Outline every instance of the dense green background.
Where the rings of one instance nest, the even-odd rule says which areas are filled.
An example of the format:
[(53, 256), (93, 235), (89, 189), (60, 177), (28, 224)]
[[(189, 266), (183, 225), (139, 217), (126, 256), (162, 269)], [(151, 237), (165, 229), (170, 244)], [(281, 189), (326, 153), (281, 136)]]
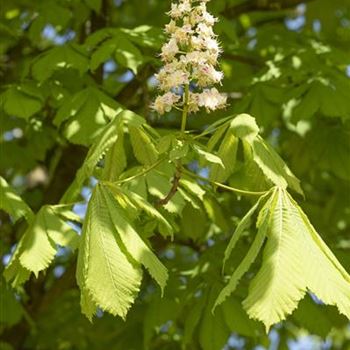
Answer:
[[(148, 107), (156, 93), (152, 76), (161, 67), (157, 55), (163, 42), (162, 27), (168, 20), (164, 13), (169, 9), (170, 0), (0, 0), (0, 126), (1, 175), (13, 185), (34, 211), (44, 204), (56, 204), (73, 179), (86, 154), (89, 145), (121, 105), (145, 117), (148, 123), (160, 131), (179, 128), (180, 120), (177, 113), (158, 119)], [(225, 115), (245, 112), (255, 116), (265, 138), (275, 147), (301, 181), (307, 200), (301, 204), (318, 231), (348, 271), (350, 266), (350, 5), (348, 0), (318, 0), (310, 1), (288, 0), (211, 0), (210, 10), (220, 18), (216, 31), (224, 49), (220, 65), (226, 75), (221, 90), (228, 93), (230, 105), (226, 111), (209, 115), (200, 114), (189, 118), (189, 129), (199, 129)], [(208, 225), (206, 214), (192, 213), (190, 205), (178, 223), (182, 229), (173, 242), (155, 238), (151, 242), (172, 274), (163, 300), (155, 290), (151, 279), (145, 279), (142, 292), (126, 321), (101, 314), (92, 325), (80, 314), (79, 295), (75, 280), (75, 255), (63, 250), (48, 271), (37, 279), (32, 277), (25, 287), (20, 306), (9, 289), (1, 282), (0, 334), (4, 341), (0, 347), (6, 349), (181, 349), (184, 338), (189, 337), (187, 349), (217, 350), (233, 334), (226, 348), (251, 349), (258, 345), (281, 349), (350, 349), (350, 329), (333, 308), (317, 305), (310, 298), (303, 301), (296, 312), (283, 324), (274, 328), (267, 338), (261, 326), (247, 318), (239, 303), (247, 286), (245, 281), (225, 308), (213, 317), (205, 306), (206, 298), (215, 298), (223, 282), (219, 280), (223, 251), (234, 225), (252, 204), (248, 201), (221, 191), (217, 196), (217, 211), (212, 219), (215, 225)], [(9, 260), (11, 252), (26, 224), (22, 220), (13, 224), (11, 217), (0, 212), (2, 270)], [(243, 177), (238, 172), (230, 181), (232, 186), (245, 187)], [(82, 194), (86, 198), (92, 186), (93, 181), (84, 187)], [(199, 285), (206, 297), (193, 297)], [(192, 333), (186, 333), (191, 322), (197, 326)], [(84, 205), (75, 208), (79, 214), (84, 214)], [(190, 274), (198, 268), (200, 272), (192, 280)], [(242, 250), (250, 242), (248, 236), (242, 244)], [(308, 334), (315, 338), (299, 340)]]

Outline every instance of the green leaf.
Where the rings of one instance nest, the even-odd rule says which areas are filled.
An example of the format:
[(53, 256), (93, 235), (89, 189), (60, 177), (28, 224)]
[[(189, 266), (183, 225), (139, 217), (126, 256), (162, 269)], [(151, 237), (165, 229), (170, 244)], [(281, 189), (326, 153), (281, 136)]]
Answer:
[(85, 180), (92, 175), (99, 160), (103, 157), (106, 152), (117, 140), (121, 125), (122, 122), (136, 124), (142, 124), (143, 119), (133, 112), (126, 110), (124, 110), (113, 120), (103, 128), (100, 134), (91, 146), (82, 166), (78, 171), (75, 178), (61, 199), (61, 203), (66, 203), (73, 202), (78, 195), (81, 188)]
[(251, 143), (253, 151), (253, 158), (268, 179), (272, 181), (276, 185), (280, 187), (285, 188), (289, 186), (294, 190), (299, 193), (303, 195), (303, 192), (300, 186), (300, 182), (294, 175), (278, 154), (274, 151), (272, 147), (267, 144), (261, 137), (258, 137)]
[(224, 269), (226, 261), (228, 260), (234, 248), (244, 232), (251, 226), (251, 219), (253, 215), (264, 199), (265, 199), (266, 195), (262, 196), (258, 200), (242, 219), (239, 223), (230, 240), (228, 245), (225, 250), (223, 264), (223, 269)]
[[(213, 310), (219, 305), (224, 302), (226, 298), (234, 292), (239, 282), (242, 277), (248, 270), (252, 264), (255, 260), (259, 252), (262, 247), (266, 237), (269, 221), (269, 211), (271, 207), (274, 208), (275, 203), (276, 199), (276, 195), (274, 192), (260, 212), (261, 214), (261, 220), (257, 223), (258, 230), (257, 234), (246, 255), (243, 259), (239, 265), (235, 270), (228, 283), (225, 287), (220, 293), (215, 302)], [(229, 245), (225, 253), (225, 262), (227, 255), (228, 257), (234, 245), (239, 237), (231, 240)], [(245, 218), (243, 218), (243, 222), (240, 231), (246, 225), (251, 215), (249, 211)]]
[(215, 164), (211, 167), (210, 178), (211, 181), (220, 182), (225, 182), (229, 176), (233, 173), (235, 169), (237, 149), (238, 149), (238, 138), (234, 136), (229, 128), (222, 141), (218, 150), (217, 154), (222, 161), (223, 167)]
[(204, 309), (199, 331), (199, 340), (202, 350), (222, 350), (230, 334), (230, 331), (225, 319), (224, 314), (220, 308), (217, 313), (213, 314), (211, 311), (212, 304), (211, 301), (213, 292), (212, 292), (207, 301), (207, 304)]
[[(271, 218), (268, 229), (268, 240), (265, 248), (262, 266), (258, 273), (251, 282), (248, 296), (242, 303), (250, 316), (263, 322), (267, 330), (274, 324), (282, 320), (295, 309), (308, 289), (326, 304), (337, 306), (339, 311), (350, 319), (350, 277), (329, 249), (318, 235), (308, 220), (306, 216), (290, 196), (284, 189), (277, 189), (277, 203), (271, 210)], [(267, 287), (261, 289), (262, 285)]]
[(194, 306), (191, 308), (189, 313), (184, 318), (184, 331), (183, 340), (184, 344), (190, 344), (193, 339), (193, 334), (195, 330), (195, 329), (199, 323), (206, 303), (206, 298), (202, 297), (197, 300), (195, 298), (195, 300), (192, 304), (192, 306), (194, 302)]
[(200, 158), (205, 160), (210, 163), (216, 164), (224, 168), (224, 165), (221, 159), (216, 155), (212, 153), (205, 151), (201, 146), (194, 144), (196, 145), (192, 145), (192, 146), (194, 150), (199, 156)]
[(161, 28), (149, 26), (150, 25), (142, 25), (131, 29), (121, 28), (121, 31), (126, 34), (130, 40), (139, 46), (144, 47), (150, 47), (155, 49), (159, 51), (164, 42), (164, 33)]
[(172, 147), (169, 153), (169, 159), (172, 161), (185, 158), (188, 153), (189, 149), (189, 147), (188, 143), (175, 139), (173, 139), (172, 146)]
[(13, 217), (15, 221), (24, 216), (28, 221), (32, 219), (33, 213), (29, 206), (25, 203), (15, 191), (15, 190), (11, 188), (4, 178), (0, 176), (0, 208), (5, 211)]
[(110, 313), (125, 318), (129, 308), (135, 299), (141, 283), (142, 275), (139, 264), (144, 265), (163, 290), (168, 276), (166, 269), (134, 229), (123, 209), (110, 191), (102, 185), (98, 184), (95, 188), (88, 205), (87, 215), (83, 227), (83, 234), (79, 252), (77, 274), (78, 283), (81, 289), (81, 303), (83, 312), (91, 319), (97, 306)]
[(23, 316), (23, 309), (21, 305), (18, 300), (17, 301), (14, 294), (6, 285), (1, 277), (0, 286), (0, 303), (1, 307), (0, 318), (0, 324), (4, 325), (11, 327), (19, 322)]
[(102, 187), (101, 189), (107, 204), (112, 221), (122, 241), (130, 255), (138, 262), (145, 266), (151, 275), (157, 282), (161, 288), (163, 294), (163, 292), (168, 278), (168, 274), (166, 269), (156, 256), (139, 236), (139, 235), (128, 221), (126, 214), (124, 214), (123, 210), (113, 196), (109, 190)]
[(117, 62), (123, 66), (129, 68), (136, 74), (139, 66), (143, 63), (143, 58), (142, 54), (138, 48), (132, 43), (126, 35), (119, 30), (115, 30), (110, 34), (113, 34), (113, 37), (103, 42), (94, 52), (91, 57), (91, 69), (94, 70), (98, 68), (101, 64), (105, 62), (109, 59), (114, 56)]
[(317, 304), (307, 295), (299, 304), (298, 308), (294, 311), (292, 317), (295, 322), (300, 326), (305, 329), (309, 332), (320, 336), (326, 338), (330, 332), (334, 327), (340, 327), (347, 323), (346, 318), (337, 314), (336, 309), (326, 305)]
[(65, 121), (64, 130), (65, 136), (72, 142), (85, 145), (90, 145), (101, 133), (105, 125), (116, 117), (123, 109), (121, 105), (104, 93), (93, 87), (88, 87), (74, 95), (73, 98), (69, 97), (58, 111), (54, 119), (55, 125), (60, 125)]
[(128, 310), (133, 302), (139, 290), (142, 277), (142, 273), (136, 262), (127, 253), (116, 232), (106, 200), (100, 185), (97, 185), (93, 192), (89, 202), (86, 217), (84, 222), (82, 236), (79, 251), (77, 271), (77, 280), (81, 290), (81, 304), (83, 313), (91, 320), (96, 306), (114, 315), (118, 315), (125, 319)]
[(0, 95), (0, 105), (3, 109), (9, 116), (13, 116), (21, 118), (28, 119), (42, 109), (44, 102), (40, 89), (32, 86), (19, 85), (21, 86), (14, 86), (10, 88)]
[(255, 337), (262, 333), (262, 328), (259, 323), (255, 321), (250, 319), (244, 310), (240, 302), (237, 298), (231, 297), (225, 301), (221, 308), (226, 322), (231, 332), (234, 332), (242, 336), (249, 337)]
[(143, 321), (144, 343), (144, 349), (146, 350), (152, 348), (152, 337), (156, 330), (159, 334), (159, 329), (168, 321), (176, 318), (180, 311), (181, 307), (179, 300), (174, 299), (162, 298), (160, 299), (153, 295), (153, 299), (150, 303), (145, 313)]
[(41, 81), (47, 80), (53, 75), (56, 70), (71, 68), (75, 69), (79, 71), (80, 75), (83, 75), (88, 69), (88, 59), (84, 50), (80, 46), (76, 45), (69, 44), (65, 44), (65, 45), (54, 47), (46, 51), (40, 55), (36, 58), (32, 65), (32, 74), (36, 80)]
[(23, 235), (9, 264), (6, 268), (8, 272), (4, 274), (7, 280), (12, 280), (16, 286), (16, 278), (18, 278), (23, 282), (20, 276), (29, 277), (28, 271), (32, 271), (37, 278), (40, 271), (44, 270), (50, 265), (54, 258), (57, 251), (57, 245), (68, 246), (72, 245), (73, 249), (76, 244), (77, 234), (65, 221), (58, 217), (51, 206), (43, 206), (36, 215), (34, 219)]
[(259, 128), (257, 124), (256, 123), (255, 118), (251, 116), (248, 114), (239, 114), (232, 120), (230, 124), (230, 128), (235, 136), (239, 138), (244, 139), (250, 142), (251, 142), (255, 139), (259, 132)]
[(118, 135), (117, 139), (107, 153), (105, 159), (104, 173), (103, 178), (112, 182), (118, 180), (119, 176), (127, 166), (127, 160), (124, 147), (124, 136), (123, 125), (120, 125), (118, 129)]
[(143, 210), (146, 214), (155, 219), (162, 225), (162, 227), (166, 233), (167, 234), (172, 236), (173, 232), (173, 228), (172, 227), (169, 223), (158, 210), (157, 210), (147, 201), (142, 197), (136, 193), (132, 191), (124, 189), (120, 189), (139, 209)]
[(182, 177), (180, 180), (180, 185), (190, 193), (196, 197), (201, 201), (203, 201), (204, 195), (205, 197), (206, 192), (198, 183), (197, 181), (191, 178), (186, 178)]
[(130, 125), (129, 128), (130, 139), (134, 152), (136, 159), (142, 164), (147, 165), (151, 165), (156, 162), (158, 158), (158, 154), (157, 150), (152, 141), (149, 135), (142, 128)]

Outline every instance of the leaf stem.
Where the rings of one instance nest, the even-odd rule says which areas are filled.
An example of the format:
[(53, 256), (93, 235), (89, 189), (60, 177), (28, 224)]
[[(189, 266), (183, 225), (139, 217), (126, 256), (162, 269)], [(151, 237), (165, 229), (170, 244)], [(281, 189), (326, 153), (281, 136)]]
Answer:
[(160, 158), (158, 161), (148, 167), (143, 169), (143, 170), (136, 174), (127, 178), (116, 181), (113, 183), (118, 183), (118, 184), (130, 181), (134, 179), (144, 175), (146, 174), (153, 169), (163, 162), (166, 159), (164, 158)]
[(203, 181), (209, 182), (209, 183), (221, 188), (225, 189), (229, 191), (244, 195), (260, 196), (265, 194), (269, 192), (270, 191), (260, 191), (262, 192), (256, 191), (258, 192), (252, 191), (248, 191), (228, 186), (211, 180), (205, 177), (199, 175), (187, 170), (188, 169), (183, 169), (183, 172), (190, 176), (194, 177)]
[(181, 127), (181, 133), (183, 134), (185, 133), (187, 120), (189, 103), (189, 86), (187, 83), (184, 88), (184, 100), (182, 116)]

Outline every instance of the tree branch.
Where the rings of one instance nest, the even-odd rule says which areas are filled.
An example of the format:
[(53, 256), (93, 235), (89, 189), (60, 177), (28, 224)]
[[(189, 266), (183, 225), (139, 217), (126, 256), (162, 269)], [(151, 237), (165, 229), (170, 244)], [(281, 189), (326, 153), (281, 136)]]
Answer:
[(176, 167), (176, 171), (173, 178), (172, 182), (172, 186), (168, 193), (164, 198), (159, 200), (160, 201), (156, 202), (156, 206), (158, 207), (166, 205), (176, 193), (178, 188), (181, 177), (181, 165), (179, 165)]

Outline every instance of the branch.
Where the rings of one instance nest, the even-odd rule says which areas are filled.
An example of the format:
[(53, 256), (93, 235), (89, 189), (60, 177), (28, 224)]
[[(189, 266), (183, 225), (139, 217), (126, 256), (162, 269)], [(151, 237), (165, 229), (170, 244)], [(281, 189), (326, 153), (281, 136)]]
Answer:
[(170, 190), (166, 196), (162, 199), (159, 200), (156, 204), (157, 207), (166, 205), (176, 193), (178, 188), (181, 177), (181, 165), (179, 165), (176, 167), (176, 171), (173, 178), (172, 182), (172, 186)]
[(264, 66), (264, 63), (260, 60), (255, 57), (242, 56), (237, 54), (225, 53), (221, 56), (225, 59), (233, 60), (238, 62), (246, 64), (260, 68)]

